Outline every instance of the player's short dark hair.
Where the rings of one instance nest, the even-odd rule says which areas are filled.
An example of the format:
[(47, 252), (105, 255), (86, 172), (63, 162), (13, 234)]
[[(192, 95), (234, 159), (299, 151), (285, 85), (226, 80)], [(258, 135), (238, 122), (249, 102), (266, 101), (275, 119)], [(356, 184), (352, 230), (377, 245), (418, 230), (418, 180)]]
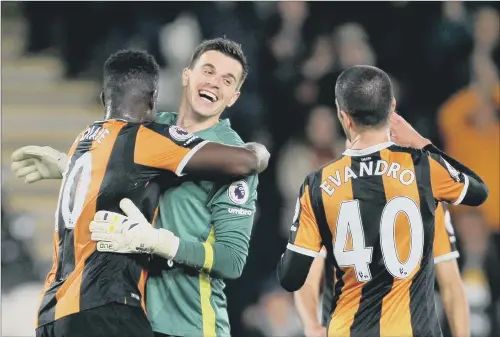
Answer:
[(378, 126), (388, 121), (392, 109), (393, 95), (393, 88), (389, 76), (382, 70), (372, 66), (362, 65), (357, 65), (343, 71), (337, 79), (335, 89), (335, 94), (339, 107), (353, 118), (354, 122), (363, 126)]
[(153, 56), (144, 51), (134, 50), (121, 50), (109, 56), (104, 65), (104, 75), (103, 84), (105, 95), (111, 96), (115, 99), (119, 99), (129, 95), (132, 95), (139, 99), (142, 98), (146, 99), (157, 90), (159, 81), (159, 67)]
[(221, 53), (237, 61), (241, 64), (243, 70), (242, 73), (242, 77), (240, 81), (240, 85), (244, 82), (248, 74), (249, 70), (248, 62), (240, 44), (236, 42), (225, 37), (222, 37), (203, 41), (200, 45), (197, 46), (193, 53), (189, 64), (189, 68), (192, 69), (203, 53), (210, 51), (216, 51)]

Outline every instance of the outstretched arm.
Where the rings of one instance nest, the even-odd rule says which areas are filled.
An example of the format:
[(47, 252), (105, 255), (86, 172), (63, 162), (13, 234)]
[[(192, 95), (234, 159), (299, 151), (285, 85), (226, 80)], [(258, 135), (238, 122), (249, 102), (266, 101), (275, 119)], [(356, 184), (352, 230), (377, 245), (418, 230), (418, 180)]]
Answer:
[(262, 145), (257, 143), (246, 143), (243, 147), (227, 145), (219, 143), (209, 142), (195, 152), (193, 156), (189, 158), (182, 173), (192, 174), (200, 176), (213, 176), (222, 175), (234, 177), (242, 177), (259, 173), (265, 170), (267, 167), (270, 155), (266, 148)]
[[(136, 154), (135, 159), (138, 164), (155, 167), (175, 172), (180, 175), (187, 173), (207, 177), (225, 177), (234, 178), (247, 176), (260, 173), (267, 168), (270, 156), (265, 146), (257, 143), (248, 143), (240, 147), (207, 142), (193, 135), (180, 141), (164, 136), (168, 134), (168, 128), (163, 124), (161, 129), (156, 123), (148, 128), (142, 126), (137, 139), (136, 149), (140, 149)], [(27, 184), (46, 179), (62, 179), (62, 174), (66, 169), (68, 158), (66, 154), (50, 147), (26, 146), (15, 151), (11, 158), (12, 162), (11, 167), (17, 178), (24, 178)]]

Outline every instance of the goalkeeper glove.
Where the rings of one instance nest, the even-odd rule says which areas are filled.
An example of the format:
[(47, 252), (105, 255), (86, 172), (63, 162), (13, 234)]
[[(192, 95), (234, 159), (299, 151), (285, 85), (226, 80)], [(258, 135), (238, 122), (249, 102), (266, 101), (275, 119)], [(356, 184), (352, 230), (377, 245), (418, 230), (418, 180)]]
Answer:
[(268, 166), (270, 157), (270, 154), (265, 146), (261, 144), (254, 142), (244, 143), (244, 147), (251, 151), (256, 155), (259, 160), (258, 169), (258, 173), (262, 173)]
[(17, 178), (25, 178), (25, 183), (31, 183), (45, 179), (61, 179), (67, 165), (67, 155), (50, 147), (30, 146), (26, 146), (14, 151), (11, 157), (12, 162), (11, 167)]
[(104, 211), (100, 211), (95, 214), (94, 219), (90, 224), (91, 240), (97, 241), (97, 250), (101, 252), (126, 253), (141, 253), (154, 254), (170, 260), (173, 259), (177, 252), (179, 244), (179, 238), (169, 231), (164, 229), (154, 229), (137, 207), (128, 199), (122, 199), (120, 203), (120, 207), (127, 216), (112, 212)]

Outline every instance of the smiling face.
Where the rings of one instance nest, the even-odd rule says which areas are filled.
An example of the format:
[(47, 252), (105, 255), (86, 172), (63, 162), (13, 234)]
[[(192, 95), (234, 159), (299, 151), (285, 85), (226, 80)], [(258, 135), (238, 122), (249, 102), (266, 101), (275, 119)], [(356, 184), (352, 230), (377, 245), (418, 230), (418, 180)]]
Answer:
[(240, 94), (239, 90), (243, 74), (243, 68), (240, 62), (220, 52), (214, 50), (210, 50), (203, 53), (191, 68), (184, 69), (182, 80), (185, 98), (195, 113), (204, 117), (210, 117), (220, 115), (226, 107), (232, 106), (236, 101)]

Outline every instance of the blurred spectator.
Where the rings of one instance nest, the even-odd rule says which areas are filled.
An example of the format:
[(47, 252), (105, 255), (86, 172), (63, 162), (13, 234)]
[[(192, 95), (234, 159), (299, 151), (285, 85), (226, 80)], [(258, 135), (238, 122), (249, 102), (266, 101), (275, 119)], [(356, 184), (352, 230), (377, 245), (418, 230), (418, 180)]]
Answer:
[(317, 106), (311, 112), (306, 127), (306, 141), (294, 139), (291, 140), (284, 146), (279, 155), (277, 181), (283, 199), (281, 232), (284, 237), (288, 236), (291, 219), (296, 205), (299, 189), (306, 175), (335, 158), (342, 153), (345, 144), (345, 140), (341, 138), (337, 132), (338, 128), (333, 110), (325, 106)]
[(489, 225), (495, 230), (499, 230), (500, 220), (500, 214), (498, 206), (500, 202), (500, 191), (497, 187), (500, 183), (500, 155), (499, 132), (500, 128), (498, 110), (500, 106), (500, 83), (496, 74), (496, 70), (491, 63), (474, 58), (474, 82), (468, 87), (461, 90), (447, 101), (443, 106), (439, 114), (439, 126), (442, 133), (447, 151), (453, 156), (478, 172), (483, 177), (490, 189), (489, 197), (485, 204), (479, 208), (483, 213)]
[(302, 336), (302, 328), (299, 317), (294, 307), (293, 296), (289, 293), (284, 291), (277, 283), (276, 279), (273, 275), (270, 282), (270, 286), (266, 287), (263, 292), (257, 303), (247, 308), (244, 314), (244, 322), (248, 329), (255, 331), (256, 336), (282, 336), (297, 337)]
[(428, 59), (428, 63), (432, 72), (439, 75), (432, 78), (436, 83), (435, 87), (440, 89), (433, 92), (429, 92), (432, 96), (432, 103), (438, 103), (457, 90), (467, 84), (469, 77), (469, 68), (467, 65), (468, 56), (470, 53), (471, 29), (468, 21), (468, 13), (465, 3), (461, 1), (447, 1), (441, 3), (441, 16), (431, 32), (427, 55)]
[[(492, 320), (492, 333), (496, 333), (500, 327), (497, 313), (500, 296), (499, 288), (500, 278), (498, 267), (500, 251), (500, 212), (499, 208), (500, 200), (500, 82), (498, 76), (498, 70), (493, 62), (491, 52), (498, 39), (498, 34), (494, 34), (487, 28), (498, 27), (498, 15), (495, 21), (490, 12), (479, 12), (476, 23), (475, 47), (471, 56), (472, 83), (453, 96), (444, 104), (439, 113), (439, 125), (447, 152), (477, 172), (482, 177), (489, 188), (489, 197), (485, 204), (479, 207), (480, 215), (472, 215), (470, 209), (463, 207), (455, 208), (456, 224), (464, 245), (465, 260), (464, 281), (468, 279), (468, 273), (479, 274), (485, 262), (492, 299), (490, 313)], [(488, 234), (492, 233), (488, 240)]]
[(338, 52), (340, 70), (346, 69), (358, 64), (375, 65), (376, 59), (369, 43), (368, 35), (361, 25), (354, 23), (347, 23), (337, 28), (334, 33), (334, 39)]
[(489, 7), (484, 7), (479, 9), (476, 15), (474, 25), (474, 34), (475, 50), (493, 56), (494, 49), (499, 45), (500, 25), (498, 12), (495, 8)]
[[(276, 3), (276, 12), (268, 18), (264, 24), (264, 39), (261, 45), (261, 77), (260, 90), (264, 98), (264, 103), (268, 112), (267, 124), (273, 132), (274, 142), (280, 148), (288, 138), (300, 130), (304, 120), (304, 109), (302, 105), (298, 104), (292, 93), (294, 92), (301, 77), (297, 70), (304, 59), (308, 55), (309, 47), (315, 36), (315, 21), (310, 15), (310, 3), (299, 1), (282, 1)], [(286, 117), (286, 129), (283, 122)]]
[(1, 205), (1, 247), (2, 251), (1, 258), (2, 277), (1, 288), (2, 293), (7, 293), (11, 291), (21, 284), (40, 280), (36, 267), (37, 262), (29, 248), (34, 232), (34, 221), (29, 216), (13, 217), (7, 210), (5, 205), (7, 199), (6, 194), (2, 191), (3, 201)]
[(318, 82), (320, 90), (318, 101), (321, 104), (325, 104), (334, 107), (334, 89), (336, 80), (339, 74), (344, 70), (356, 64), (376, 65), (376, 57), (370, 44), (368, 35), (363, 27), (359, 23), (351, 22), (340, 25), (333, 32), (331, 39), (335, 53), (335, 59), (336, 63), (334, 68), (323, 76)]

